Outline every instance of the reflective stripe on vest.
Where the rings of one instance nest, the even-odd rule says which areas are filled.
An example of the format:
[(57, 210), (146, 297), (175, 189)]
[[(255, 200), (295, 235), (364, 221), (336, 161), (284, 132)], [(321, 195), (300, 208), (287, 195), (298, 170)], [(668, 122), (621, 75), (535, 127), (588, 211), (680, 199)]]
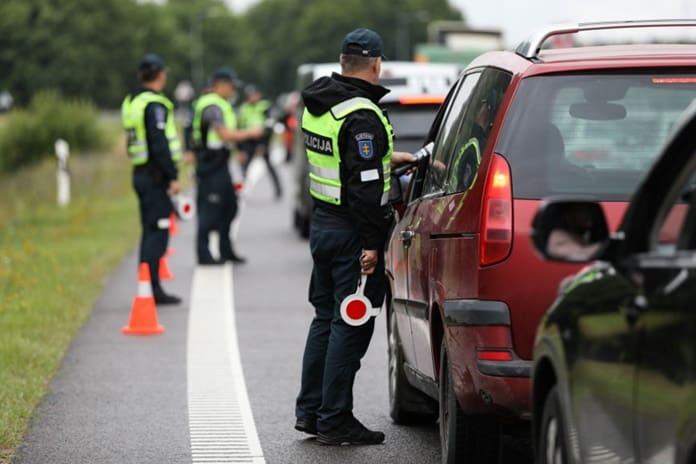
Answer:
[(220, 138), (214, 127), (208, 127), (207, 133), (205, 139), (205, 146), (203, 146), (204, 142), (203, 134), (201, 132), (202, 115), (205, 109), (210, 106), (217, 106), (221, 111), (223, 115), (223, 121), (226, 128), (233, 129), (237, 129), (237, 120), (231, 105), (226, 99), (215, 93), (210, 93), (202, 96), (195, 102), (192, 134), (195, 145), (199, 149), (204, 149), (217, 150), (225, 148), (231, 148), (232, 144), (226, 143)]
[(124, 98), (121, 107), (121, 114), (123, 126), (126, 131), (129, 156), (133, 165), (142, 165), (148, 162), (149, 157), (145, 121), (145, 109), (151, 103), (160, 103), (166, 108), (165, 134), (167, 138), (171, 157), (175, 161), (180, 161), (182, 153), (181, 144), (177, 135), (173, 112), (173, 103), (165, 96), (149, 91), (145, 91), (131, 98), (130, 94)]
[(309, 163), (310, 193), (315, 199), (336, 205), (342, 205), (342, 188), (340, 172), (340, 157), (338, 143), (338, 136), (347, 116), (352, 113), (359, 110), (369, 110), (374, 112), (380, 119), (386, 131), (388, 142), (388, 149), (382, 159), (382, 168), (384, 185), (383, 194), (380, 201), (382, 205), (387, 204), (390, 185), (390, 175), (391, 157), (393, 149), (393, 130), (391, 125), (381, 109), (369, 99), (361, 97), (355, 97), (337, 104), (327, 112), (319, 116), (313, 115), (305, 108), (302, 121), (305, 145)]

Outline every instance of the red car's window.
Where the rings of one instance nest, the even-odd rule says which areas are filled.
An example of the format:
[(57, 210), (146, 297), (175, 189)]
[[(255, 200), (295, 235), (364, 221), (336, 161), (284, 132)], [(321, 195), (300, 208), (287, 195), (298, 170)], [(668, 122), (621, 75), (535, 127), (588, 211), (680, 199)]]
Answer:
[(506, 121), (496, 150), (507, 158), (512, 167), (513, 191), (516, 198), (536, 199), (552, 195), (569, 195), (587, 194), (604, 201), (624, 201), (628, 200), (664, 145), (673, 125), (696, 95), (696, 74), (646, 74), (642, 71), (634, 74), (594, 74), (537, 76), (526, 79), (521, 85)]

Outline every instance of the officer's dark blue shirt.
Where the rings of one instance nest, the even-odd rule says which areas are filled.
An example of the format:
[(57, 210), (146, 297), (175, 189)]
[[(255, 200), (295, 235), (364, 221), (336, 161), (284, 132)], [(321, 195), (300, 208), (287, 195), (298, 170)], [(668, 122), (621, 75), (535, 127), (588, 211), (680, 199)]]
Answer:
[[(145, 119), (146, 137), (149, 155), (146, 165), (150, 171), (154, 173), (156, 178), (160, 178), (167, 184), (171, 181), (176, 180), (178, 176), (178, 170), (172, 158), (169, 146), (169, 142), (165, 133), (167, 116), (167, 108), (159, 102), (152, 102), (147, 105), (145, 109)], [(133, 97), (145, 91), (152, 91), (141, 87), (133, 96)]]

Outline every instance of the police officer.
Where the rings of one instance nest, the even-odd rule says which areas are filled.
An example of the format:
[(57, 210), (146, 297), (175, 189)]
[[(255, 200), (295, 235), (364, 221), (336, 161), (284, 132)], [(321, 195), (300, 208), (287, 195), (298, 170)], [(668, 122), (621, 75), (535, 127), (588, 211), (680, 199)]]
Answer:
[(265, 127), (264, 135), (261, 139), (244, 142), (239, 145), (240, 150), (243, 154), (243, 168), (245, 174), (253, 158), (257, 155), (263, 158), (274, 186), (275, 198), (278, 199), (282, 197), (282, 188), (278, 174), (270, 159), (269, 143), (272, 132), (272, 127), (266, 127), (270, 117), (271, 104), (268, 100), (264, 99), (261, 92), (256, 86), (250, 84), (245, 87), (244, 92), (246, 96), (246, 101), (240, 105), (239, 111), (240, 121), (240, 127), (244, 128)]
[(366, 29), (357, 29), (344, 36), (340, 57), (341, 73), (318, 79), (301, 92), (306, 106), (302, 119), (303, 136), (310, 167), (310, 192), (314, 201), (310, 245), (314, 265), (311, 278), (309, 296), (316, 314), (310, 326), (303, 359), (300, 391), (296, 403), (296, 430), (318, 435), (318, 442), (325, 445), (366, 445), (383, 443), (383, 432), (369, 430), (353, 416), (353, 382), (373, 333), (374, 317), (362, 326), (349, 326), (340, 318), (340, 303), (347, 296), (355, 292), (361, 273), (367, 275), (364, 293), (375, 307), (381, 306), (386, 292), (383, 250), (391, 218), (391, 208), (388, 202), (391, 163), (416, 160), (410, 153), (393, 153), (393, 136), (391, 123), (376, 103), (389, 91), (377, 83), (381, 68), (383, 42), (376, 32)]
[[(230, 233), (230, 226), (238, 210), (237, 199), (228, 166), (228, 162), (232, 143), (259, 137), (263, 134), (263, 128), (245, 129), (237, 129), (237, 120), (229, 100), (233, 97), (240, 82), (236, 74), (232, 69), (224, 67), (218, 69), (213, 76), (210, 92), (198, 98), (195, 105), (193, 123), (193, 136), (196, 150), (197, 200), (198, 213), (197, 252), (198, 264), (221, 264), (227, 261), (242, 263), (246, 260), (237, 255), (232, 248)], [(220, 259), (213, 259), (209, 249), (209, 234), (212, 230), (219, 233)]]
[(127, 134), (128, 153), (133, 165), (133, 184), (138, 197), (142, 232), (140, 247), (140, 262), (148, 263), (151, 276), (153, 295), (157, 304), (177, 304), (182, 301), (179, 297), (165, 293), (160, 285), (159, 276), (159, 261), (166, 252), (169, 236), (170, 214), (174, 209), (170, 196), (179, 194), (178, 173), (176, 163), (181, 159), (181, 146), (176, 131), (173, 110), (173, 103), (161, 93), (166, 83), (167, 74), (163, 61), (157, 55), (147, 54), (140, 63), (138, 69), (138, 76), (141, 86), (137, 91), (125, 97), (122, 104), (122, 121)]

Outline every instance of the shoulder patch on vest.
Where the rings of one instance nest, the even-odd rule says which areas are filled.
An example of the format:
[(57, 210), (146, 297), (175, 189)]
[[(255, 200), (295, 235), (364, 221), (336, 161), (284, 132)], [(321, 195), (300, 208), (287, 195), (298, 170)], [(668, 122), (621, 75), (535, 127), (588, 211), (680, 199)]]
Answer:
[(355, 135), (355, 139), (358, 141), (367, 140), (373, 140), (374, 138), (374, 134), (366, 132), (362, 132)]
[(160, 105), (156, 105), (154, 109), (154, 113), (156, 122), (157, 129), (164, 130), (166, 123), (166, 111), (164, 107)]
[(362, 158), (368, 160), (373, 158), (374, 152), (372, 140), (360, 140), (356, 143), (358, 143), (358, 150)]
[(333, 155), (333, 147), (331, 138), (320, 135), (307, 130), (303, 128), (303, 135), (305, 148), (314, 152), (326, 155)]

